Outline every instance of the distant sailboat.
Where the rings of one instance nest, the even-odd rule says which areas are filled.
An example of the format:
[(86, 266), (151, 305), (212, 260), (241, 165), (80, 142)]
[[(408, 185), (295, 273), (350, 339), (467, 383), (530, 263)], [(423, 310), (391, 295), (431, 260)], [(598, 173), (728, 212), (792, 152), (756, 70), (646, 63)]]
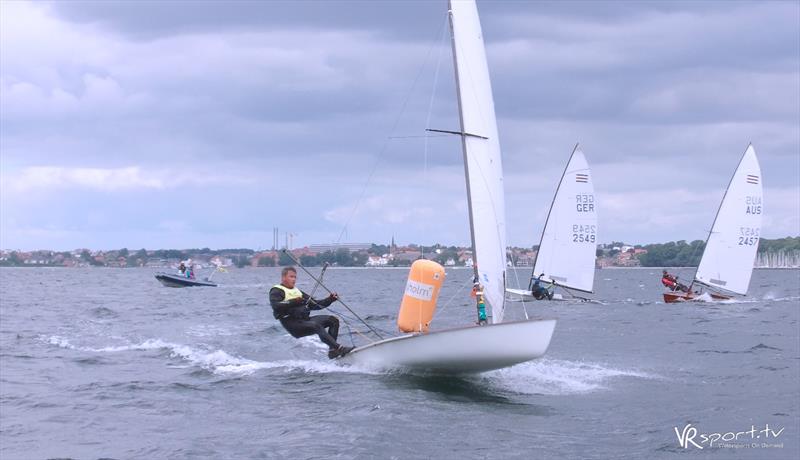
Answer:
[[(476, 300), (479, 311), (483, 308), (483, 295), (491, 308), (491, 324), (470, 326), (440, 331), (424, 332), (427, 328), (420, 327), (418, 333), (382, 340), (356, 349), (340, 360), (347, 362), (384, 367), (451, 373), (467, 373), (488, 371), (532, 360), (543, 355), (548, 348), (556, 323), (554, 319), (504, 322), (506, 271), (506, 237), (502, 165), (488, 68), (477, 9), (474, 1), (450, 1), (449, 10), (461, 130), (451, 133), (461, 137), (464, 160), (475, 277), (483, 292)], [(405, 292), (417, 297), (434, 287), (414, 282), (410, 278)]]
[(522, 300), (561, 299), (560, 295), (553, 292), (556, 286), (588, 293), (593, 292), (597, 237), (597, 213), (591, 172), (580, 146), (576, 145), (564, 171), (554, 196), (541, 238), (528, 289), (506, 289), (511, 300)]
[(671, 290), (663, 294), (665, 302), (669, 303), (696, 299), (701, 293), (693, 290), (695, 282), (708, 288), (710, 297), (715, 300), (726, 300), (731, 298), (731, 294), (745, 295), (748, 290), (760, 238), (763, 208), (763, 192), (760, 166), (753, 146), (749, 145), (740, 161), (724, 195), (705, 246), (704, 252), (692, 283), (685, 292), (678, 290)]

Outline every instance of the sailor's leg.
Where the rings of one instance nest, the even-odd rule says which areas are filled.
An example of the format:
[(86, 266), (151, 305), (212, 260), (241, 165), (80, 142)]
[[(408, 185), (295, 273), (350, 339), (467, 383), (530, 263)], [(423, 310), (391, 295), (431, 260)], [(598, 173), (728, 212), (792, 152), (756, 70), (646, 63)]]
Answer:
[(280, 321), (284, 327), (293, 337), (298, 338), (316, 334), (319, 326), (314, 322), (306, 320), (290, 319), (285, 319)]
[(324, 315), (310, 317), (309, 323), (315, 324), (316, 329), (315, 331), (318, 335), (320, 339), (332, 349), (337, 349), (339, 345), (336, 340), (338, 333), (338, 321), (335, 317)]
[(328, 315), (326, 321), (323, 325), (327, 328), (328, 333), (336, 340), (338, 339), (339, 325), (339, 321), (337, 317)]

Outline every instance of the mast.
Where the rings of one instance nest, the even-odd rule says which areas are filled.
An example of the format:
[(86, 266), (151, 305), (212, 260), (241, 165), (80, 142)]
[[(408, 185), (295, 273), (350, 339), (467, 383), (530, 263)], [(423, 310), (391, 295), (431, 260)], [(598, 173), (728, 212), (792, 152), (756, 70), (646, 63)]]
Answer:
[(458, 54), (454, 27), (453, 23), (452, 0), (448, 0), (448, 14), (451, 33), (451, 40), (456, 88), (460, 130), (459, 134), (461, 138), (467, 197), (470, 231), (474, 278), (475, 282), (479, 281), (478, 263), (476, 245), (473, 210), (472, 205), (471, 187), (469, 177), (469, 173), (467, 143), (462, 103), (460, 81), (458, 69)]

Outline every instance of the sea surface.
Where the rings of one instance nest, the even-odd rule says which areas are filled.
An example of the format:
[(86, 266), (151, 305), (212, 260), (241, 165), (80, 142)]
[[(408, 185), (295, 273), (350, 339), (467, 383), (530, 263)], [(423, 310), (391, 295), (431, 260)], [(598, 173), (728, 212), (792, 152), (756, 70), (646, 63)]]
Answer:
[[(748, 297), (725, 303), (663, 304), (658, 269), (599, 269), (592, 301), (510, 303), (508, 318), (542, 317), (559, 319), (549, 351), (543, 359), (502, 370), (469, 377), (418, 375), (346, 367), (327, 359), (325, 347), (315, 338), (292, 339), (271, 316), (266, 292), (279, 278), (279, 268), (233, 270), (213, 275), (219, 288), (162, 288), (149, 269), (0, 269), (0, 460), (71, 458), (79, 459), (398, 458), (545, 458), (652, 459), (667, 458), (800, 459), (800, 270), (755, 270)], [(324, 280), (354, 311), (378, 328), (392, 332), (407, 269), (328, 269)], [(471, 270), (448, 270), (433, 328), (470, 324), (475, 319), (474, 304), (468, 295)], [(364, 328), (340, 305), (332, 308), (350, 321), (354, 341), (363, 343)], [(315, 284), (301, 271), (299, 287), (312, 292)], [(528, 277), (527, 269), (509, 274), (512, 286)], [(698, 445), (681, 446), (677, 435), (686, 432)], [(345, 326), (339, 339), (349, 345), (351, 336)], [(701, 434), (716, 440), (701, 444)], [(690, 278), (693, 270), (685, 269), (681, 278)], [(738, 440), (722, 443), (738, 433)]]

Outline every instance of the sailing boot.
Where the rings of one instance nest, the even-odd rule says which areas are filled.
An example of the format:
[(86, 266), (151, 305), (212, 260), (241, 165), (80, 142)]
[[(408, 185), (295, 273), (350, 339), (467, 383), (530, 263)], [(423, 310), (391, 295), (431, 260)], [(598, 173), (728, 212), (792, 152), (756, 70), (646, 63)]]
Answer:
[(328, 355), (329, 359), (333, 359), (338, 358), (344, 356), (354, 349), (354, 347), (349, 347), (340, 345), (339, 347), (335, 349), (331, 349), (328, 353)]

